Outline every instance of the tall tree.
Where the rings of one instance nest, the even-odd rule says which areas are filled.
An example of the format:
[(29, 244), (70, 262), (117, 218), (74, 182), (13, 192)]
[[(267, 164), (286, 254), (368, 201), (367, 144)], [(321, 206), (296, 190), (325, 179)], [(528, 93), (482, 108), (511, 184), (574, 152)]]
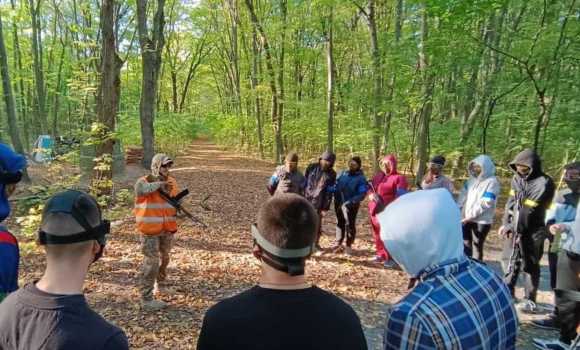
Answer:
[(44, 79), (44, 73), (42, 65), (42, 54), (39, 45), (40, 30), (39, 25), (40, 20), (38, 16), (40, 8), (41, 0), (38, 0), (35, 8), (34, 0), (29, 0), (29, 8), (31, 17), (32, 37), (32, 44), (34, 64), (35, 78), (39, 118), (41, 125), (41, 131), (43, 135), (48, 135), (48, 129), (46, 113), (46, 95)]
[[(97, 116), (98, 120), (104, 127), (101, 131), (99, 136), (101, 139), (97, 147), (96, 153), (96, 157), (103, 157), (112, 156), (113, 152), (113, 140), (110, 136), (115, 130), (115, 125), (119, 108), (120, 96), (120, 72), (123, 62), (116, 52), (115, 21), (115, 15), (118, 5), (115, 0), (102, 0), (100, 16), (100, 27), (102, 35), (101, 52), (101, 80), (98, 88), (97, 97)], [(112, 168), (100, 170), (93, 171), (93, 181), (105, 181), (112, 178)], [(100, 187), (100, 195), (109, 195), (111, 188), (110, 186)]]
[[(6, 106), (8, 117), (8, 121), (12, 143), (15, 151), (20, 154), (25, 155), (20, 136), (16, 120), (16, 115), (11, 83), (8, 68), (7, 54), (4, 40), (2, 20), (0, 16), (0, 70), (4, 95), (4, 99)], [(24, 181), (28, 182), (30, 181), (28, 175), (26, 166), (22, 169)]]
[(333, 33), (332, 29), (333, 21), (333, 11), (331, 6), (329, 15), (327, 17), (326, 42), (327, 56), (327, 107), (328, 143), (327, 147), (329, 151), (333, 152), (333, 136), (334, 104), (333, 92), (335, 77), (333, 49)]
[(419, 183), (425, 173), (428, 156), (428, 150), (429, 126), (433, 102), (432, 95), (433, 91), (432, 84), (432, 75), (429, 69), (430, 61), (432, 57), (428, 60), (426, 52), (426, 43), (428, 39), (428, 22), (427, 5), (423, 3), (420, 10), (421, 21), (421, 47), (419, 53), (419, 63), (422, 81), (421, 89), (422, 101), (418, 130), (417, 156), (418, 160), (417, 179)]
[(147, 6), (148, 0), (137, 0), (137, 12), (139, 39), (141, 48), (142, 66), (142, 84), (140, 106), (140, 112), (141, 130), (143, 153), (141, 165), (146, 168), (150, 167), (152, 159), (154, 155), (155, 136), (154, 129), (154, 117), (157, 95), (159, 73), (161, 67), (163, 47), (165, 43), (164, 34), (164, 24), (165, 26), (164, 12), (165, 0), (157, 0), (152, 29), (150, 38), (147, 22)]

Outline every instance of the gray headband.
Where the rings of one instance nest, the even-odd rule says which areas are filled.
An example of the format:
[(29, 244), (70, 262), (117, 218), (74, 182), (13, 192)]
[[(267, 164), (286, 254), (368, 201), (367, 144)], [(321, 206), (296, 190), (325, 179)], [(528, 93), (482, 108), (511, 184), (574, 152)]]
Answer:
[(277, 257), (282, 258), (302, 258), (306, 257), (311, 254), (314, 250), (314, 244), (300, 249), (290, 249), (278, 247), (272, 244), (262, 237), (258, 230), (256, 224), (253, 224), (251, 229), (252, 235), (256, 241), (258, 245), (269, 253)]

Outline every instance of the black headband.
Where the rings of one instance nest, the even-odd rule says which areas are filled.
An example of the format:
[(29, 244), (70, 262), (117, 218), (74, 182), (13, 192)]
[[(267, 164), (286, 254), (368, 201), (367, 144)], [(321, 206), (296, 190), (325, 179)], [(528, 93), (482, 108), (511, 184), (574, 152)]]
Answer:
[[(44, 209), (51, 213), (60, 212), (69, 214), (82, 226), (85, 231), (76, 233), (71, 235), (63, 236), (56, 235), (40, 230), (38, 232), (38, 237), (41, 245), (52, 244), (68, 244), (82, 242), (90, 240), (102, 240), (105, 235), (109, 233), (111, 224), (108, 220), (101, 220), (101, 223), (97, 227), (92, 227), (86, 219), (86, 218), (75, 206), (77, 198), (84, 193), (77, 191), (68, 191), (60, 195), (60, 196), (65, 198), (58, 198), (58, 200), (54, 200)], [(94, 199), (90, 197), (93, 201)]]

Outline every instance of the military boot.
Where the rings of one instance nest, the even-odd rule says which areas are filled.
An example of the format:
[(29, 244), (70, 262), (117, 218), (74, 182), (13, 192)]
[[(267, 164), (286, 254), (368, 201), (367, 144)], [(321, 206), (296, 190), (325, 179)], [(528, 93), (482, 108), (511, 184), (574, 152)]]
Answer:
[(157, 311), (162, 309), (166, 306), (165, 302), (159, 300), (153, 299), (148, 300), (142, 299), (141, 304), (141, 308), (142, 310), (153, 311)]

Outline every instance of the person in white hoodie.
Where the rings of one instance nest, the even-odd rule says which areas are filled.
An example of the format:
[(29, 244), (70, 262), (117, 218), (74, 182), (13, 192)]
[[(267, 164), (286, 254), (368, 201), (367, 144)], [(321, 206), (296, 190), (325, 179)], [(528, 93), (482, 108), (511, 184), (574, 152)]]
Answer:
[(484, 264), (466, 257), (463, 251), (461, 240), (462, 232), (460, 211), (446, 189), (436, 189), (431, 191), (418, 191), (402, 196), (386, 208), (378, 217), (381, 229), (380, 236), (395, 261), (405, 271), (419, 282), (409, 294), (388, 309), (382, 349), (514, 349), (518, 324), (517, 315), (511, 301), (510, 291), (500, 276)]
[(469, 257), (482, 261), (483, 259), (483, 246), (491, 227), (499, 193), (500, 193), (500, 184), (495, 174), (495, 167), (491, 159), (486, 155), (480, 155), (471, 161), (468, 166), (470, 176), (464, 185), (457, 199), (457, 204), (462, 213), (463, 237), (464, 252)]

